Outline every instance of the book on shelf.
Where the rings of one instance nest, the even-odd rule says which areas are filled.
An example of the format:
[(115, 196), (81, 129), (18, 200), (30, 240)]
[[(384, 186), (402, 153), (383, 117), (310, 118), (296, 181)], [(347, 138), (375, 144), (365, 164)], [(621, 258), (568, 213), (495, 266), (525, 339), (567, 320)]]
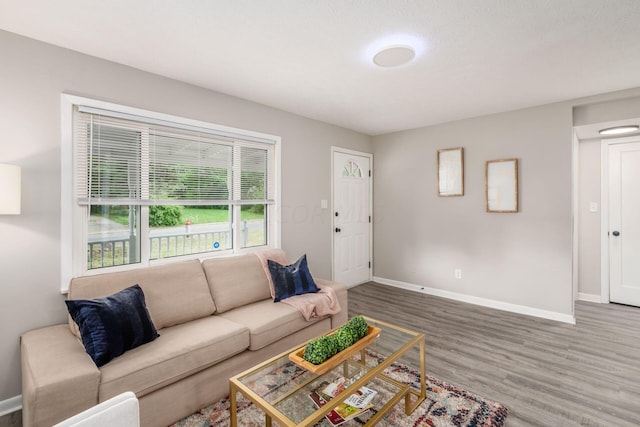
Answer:
[[(375, 390), (363, 386), (355, 392), (347, 397), (347, 399), (341, 403), (325, 416), (328, 421), (335, 427), (353, 418), (365, 413), (373, 406), (371, 402), (377, 393)], [(324, 382), (317, 388), (308, 395), (318, 408), (324, 405), (331, 399), (340, 393), (354, 381), (342, 378), (330, 383)]]

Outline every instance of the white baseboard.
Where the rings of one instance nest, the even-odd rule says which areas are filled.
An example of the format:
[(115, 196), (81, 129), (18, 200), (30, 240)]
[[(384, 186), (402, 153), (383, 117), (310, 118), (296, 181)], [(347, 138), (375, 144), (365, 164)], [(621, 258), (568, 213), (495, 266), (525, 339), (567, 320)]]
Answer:
[(18, 395), (0, 402), (0, 416), (2, 416), (18, 411), (22, 409), (22, 396)]
[(487, 307), (532, 316), (571, 324), (575, 324), (575, 317), (571, 315), (534, 308), (510, 303), (467, 295), (449, 291), (426, 287), (399, 281), (378, 277), (374, 277), (373, 281), (378, 283), (445, 298)]
[(602, 295), (596, 294), (590, 294), (586, 293), (578, 292), (578, 300), (583, 301), (597, 303), (602, 303), (601, 296)]

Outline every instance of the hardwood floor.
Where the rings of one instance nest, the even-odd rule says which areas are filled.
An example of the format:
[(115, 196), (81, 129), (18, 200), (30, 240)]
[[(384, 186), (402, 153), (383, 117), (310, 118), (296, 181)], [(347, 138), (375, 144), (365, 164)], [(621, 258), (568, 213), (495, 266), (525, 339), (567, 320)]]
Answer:
[(484, 397), (505, 404), (511, 410), (505, 426), (605, 426), (609, 427), (640, 426), (640, 308), (612, 304), (576, 303), (576, 326), (482, 307), (373, 283), (369, 283), (349, 289), (349, 315), (365, 314), (378, 319), (393, 322), (425, 333), (427, 373), (442, 380), (453, 383)]

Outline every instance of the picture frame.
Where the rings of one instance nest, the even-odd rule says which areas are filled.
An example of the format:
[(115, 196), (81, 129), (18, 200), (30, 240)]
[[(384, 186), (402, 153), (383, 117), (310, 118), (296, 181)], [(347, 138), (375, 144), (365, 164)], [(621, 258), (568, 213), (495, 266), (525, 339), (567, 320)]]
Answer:
[(438, 191), (438, 195), (442, 197), (455, 197), (464, 195), (464, 147), (456, 147), (458, 148), (441, 149), (437, 151)]
[(517, 213), (519, 210), (518, 177), (518, 158), (492, 160), (486, 161), (486, 168), (485, 172), (486, 180), (486, 212), (509, 213)]

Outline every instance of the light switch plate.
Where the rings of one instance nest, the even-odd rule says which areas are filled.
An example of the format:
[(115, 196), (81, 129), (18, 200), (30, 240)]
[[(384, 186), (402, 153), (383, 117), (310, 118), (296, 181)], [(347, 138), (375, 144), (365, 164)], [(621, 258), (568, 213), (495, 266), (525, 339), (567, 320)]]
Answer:
[(598, 210), (598, 203), (596, 202), (590, 202), (589, 208), (590, 212), (597, 212)]
[(328, 207), (328, 201), (324, 199), (322, 199), (321, 202), (321, 208), (323, 209), (327, 209)]

